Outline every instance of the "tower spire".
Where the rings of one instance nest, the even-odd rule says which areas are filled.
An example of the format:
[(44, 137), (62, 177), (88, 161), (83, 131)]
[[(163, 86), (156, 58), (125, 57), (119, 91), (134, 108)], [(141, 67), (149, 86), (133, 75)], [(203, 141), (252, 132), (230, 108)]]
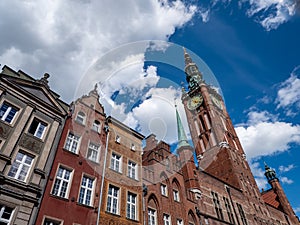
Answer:
[(188, 143), (186, 134), (184, 129), (182, 123), (180, 116), (177, 109), (177, 105), (175, 104), (176, 113), (177, 125), (178, 138), (178, 142), (177, 149), (181, 148), (182, 147), (190, 147), (190, 144)]
[(277, 179), (278, 181), (278, 178), (277, 178), (275, 170), (270, 168), (266, 163), (267, 162), (264, 162), (265, 168), (265, 173), (264, 173), (269, 183), (273, 180)]
[(183, 47), (184, 55), (185, 62), (185, 66), (189, 65), (190, 63), (194, 63), (193, 62), (189, 54), (187, 53), (186, 48)]

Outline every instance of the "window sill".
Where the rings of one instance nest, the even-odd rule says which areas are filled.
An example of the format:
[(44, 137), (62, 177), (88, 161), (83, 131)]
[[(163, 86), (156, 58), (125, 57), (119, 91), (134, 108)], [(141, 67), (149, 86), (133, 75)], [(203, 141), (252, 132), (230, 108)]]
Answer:
[(88, 205), (81, 203), (77, 202), (76, 204), (80, 206), (85, 207), (90, 209), (94, 209), (94, 207), (90, 205)]
[(106, 213), (117, 217), (121, 217), (121, 215), (120, 214), (116, 214), (108, 211), (105, 211)]
[(141, 181), (139, 179), (132, 177), (128, 176), (126, 176), (132, 180), (137, 181), (135, 182)]
[(123, 173), (120, 171), (114, 170), (113, 168), (109, 168), (110, 170), (121, 175)]
[(63, 201), (67, 202), (71, 201), (67, 198), (62, 197), (52, 194), (49, 195), (52, 197)]
[(75, 153), (65, 148), (63, 148), (64, 151), (69, 153), (75, 156), (79, 157), (79, 154), (77, 153)]
[(133, 219), (126, 217), (127, 220), (138, 223), (139, 221), (140, 220), (134, 219)]

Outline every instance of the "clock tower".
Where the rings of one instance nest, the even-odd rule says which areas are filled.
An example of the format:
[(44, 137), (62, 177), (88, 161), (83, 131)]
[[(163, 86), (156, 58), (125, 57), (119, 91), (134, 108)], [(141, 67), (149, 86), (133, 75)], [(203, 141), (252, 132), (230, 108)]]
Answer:
[(238, 138), (230, 118), (226, 110), (222, 97), (218, 92), (216, 88), (208, 84), (204, 81), (203, 76), (185, 49), (184, 50), (185, 68), (186, 80), (188, 84), (188, 90), (182, 89), (182, 100), (185, 110), (192, 140), (194, 145), (196, 157), (198, 162), (199, 169), (210, 174), (232, 186), (242, 190), (250, 196), (258, 198), (259, 191), (246, 159), (246, 156)]

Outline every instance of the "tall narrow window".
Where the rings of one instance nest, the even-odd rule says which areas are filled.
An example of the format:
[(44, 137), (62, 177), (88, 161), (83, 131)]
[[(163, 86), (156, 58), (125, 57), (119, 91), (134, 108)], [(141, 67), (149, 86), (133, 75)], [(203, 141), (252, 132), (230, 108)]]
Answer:
[(156, 210), (151, 208), (148, 208), (148, 225), (157, 225), (157, 217)]
[(91, 206), (92, 204), (92, 196), (94, 185), (94, 179), (90, 178), (86, 176), (83, 176), (80, 189), (79, 198), (78, 202), (85, 205)]
[(112, 153), (111, 159), (111, 163), (110, 168), (118, 172), (121, 172), (121, 156), (114, 153)]
[(16, 157), (12, 165), (8, 174), (8, 176), (21, 181), (26, 181), (26, 177), (27, 178), (29, 173), (32, 166), (33, 161), (33, 157), (29, 155), (22, 152), (18, 152)]
[(38, 138), (42, 139), (44, 135), (47, 125), (46, 123), (41, 121), (36, 118), (34, 118), (29, 128), (28, 133), (32, 134), (33, 135)]
[(183, 220), (181, 219), (177, 219), (177, 225), (183, 225)]
[(99, 158), (98, 160), (99, 152), (99, 146), (95, 144), (91, 143), (89, 143), (88, 151), (87, 153), (87, 157), (90, 161), (91, 160), (95, 162), (98, 162)]
[(224, 197), (223, 197), (225, 204), (226, 209), (229, 220), (229, 221), (231, 224), (235, 224), (235, 222), (233, 214), (230, 203), (228, 198)]
[(127, 208), (126, 212), (127, 210), (126, 216), (127, 214), (127, 218), (134, 220), (138, 219), (136, 218), (137, 212), (137, 195), (132, 193), (128, 192), (127, 199)]
[(137, 179), (137, 164), (131, 161), (128, 161), (128, 175), (130, 178)]
[(163, 184), (161, 184), (161, 194), (164, 196), (168, 196), (167, 187), (167, 185)]
[(74, 133), (69, 132), (68, 136), (66, 141), (65, 148), (66, 149), (69, 151), (77, 154), (78, 152), (79, 143), (80, 137), (73, 134)]
[(0, 204), (0, 224), (3, 225), (7, 225), (11, 224), (12, 217), (14, 210), (13, 208), (6, 206)]
[(95, 120), (93, 124), (92, 129), (97, 132), (100, 132), (100, 122), (97, 120)]
[(223, 215), (222, 210), (218, 196), (218, 194), (214, 192), (211, 192), (212, 195), (215, 208), (215, 209), (218, 219), (224, 220), (224, 219)]
[(236, 202), (239, 212), (243, 225), (248, 225), (247, 222), (243, 209), (241, 204), (237, 203)]
[(58, 169), (56, 177), (52, 191), (52, 194), (63, 198), (67, 198), (68, 194), (68, 190), (70, 185), (72, 171), (61, 166)]
[(18, 109), (6, 102), (5, 102), (1, 105), (0, 112), (0, 118), (1, 120), (11, 124), (16, 115), (18, 111)]
[(79, 112), (78, 113), (76, 119), (76, 121), (80, 123), (81, 124), (85, 124), (85, 114), (81, 111)]
[(175, 201), (179, 202), (180, 201), (179, 192), (178, 190), (173, 189), (173, 196)]
[(165, 215), (164, 213), (163, 218), (164, 225), (171, 225), (171, 220), (170, 215), (166, 214)]
[(119, 188), (112, 185), (109, 185), (107, 201), (107, 211), (114, 214), (119, 214)]

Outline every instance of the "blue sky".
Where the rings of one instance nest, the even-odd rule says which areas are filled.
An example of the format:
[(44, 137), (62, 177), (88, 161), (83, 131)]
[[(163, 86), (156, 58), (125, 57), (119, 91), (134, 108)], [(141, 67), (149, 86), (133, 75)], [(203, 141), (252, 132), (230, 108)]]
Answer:
[[(183, 63), (182, 46), (187, 48), (199, 65), (200, 70), (210, 71), (215, 77), (225, 98), (227, 108), (247, 155), (247, 157), (260, 188), (268, 188), (263, 172), (263, 162), (266, 161), (276, 172), (296, 213), (300, 217), (300, 200), (298, 195), (300, 188), (299, 174), (300, 122), (299, 110), (300, 106), (300, 67), (299, 52), (300, 18), (299, 7), (294, 0), (239, 0), (185, 1), (149, 0), (137, 1), (131, 0), (101, 1), (85, 0), (53, 1), (41, 0), (37, 2), (29, 0), (25, 1), (7, 0), (0, 3), (1, 14), (0, 19), (1, 37), (0, 50), (0, 63), (25, 72), (39, 79), (46, 72), (50, 73), (50, 86), (60, 94), (65, 101), (70, 102), (93, 88), (94, 83), (98, 82), (103, 103), (108, 113), (116, 116), (122, 121), (146, 135), (150, 132), (156, 132), (158, 137), (172, 144), (176, 142), (174, 99), (180, 96)], [(170, 48), (174, 42), (175, 52), (167, 53)], [(179, 111), (184, 121), (183, 109), (179, 105)], [(160, 40), (151, 45), (148, 40)], [(160, 113), (162, 108), (169, 117)]]

